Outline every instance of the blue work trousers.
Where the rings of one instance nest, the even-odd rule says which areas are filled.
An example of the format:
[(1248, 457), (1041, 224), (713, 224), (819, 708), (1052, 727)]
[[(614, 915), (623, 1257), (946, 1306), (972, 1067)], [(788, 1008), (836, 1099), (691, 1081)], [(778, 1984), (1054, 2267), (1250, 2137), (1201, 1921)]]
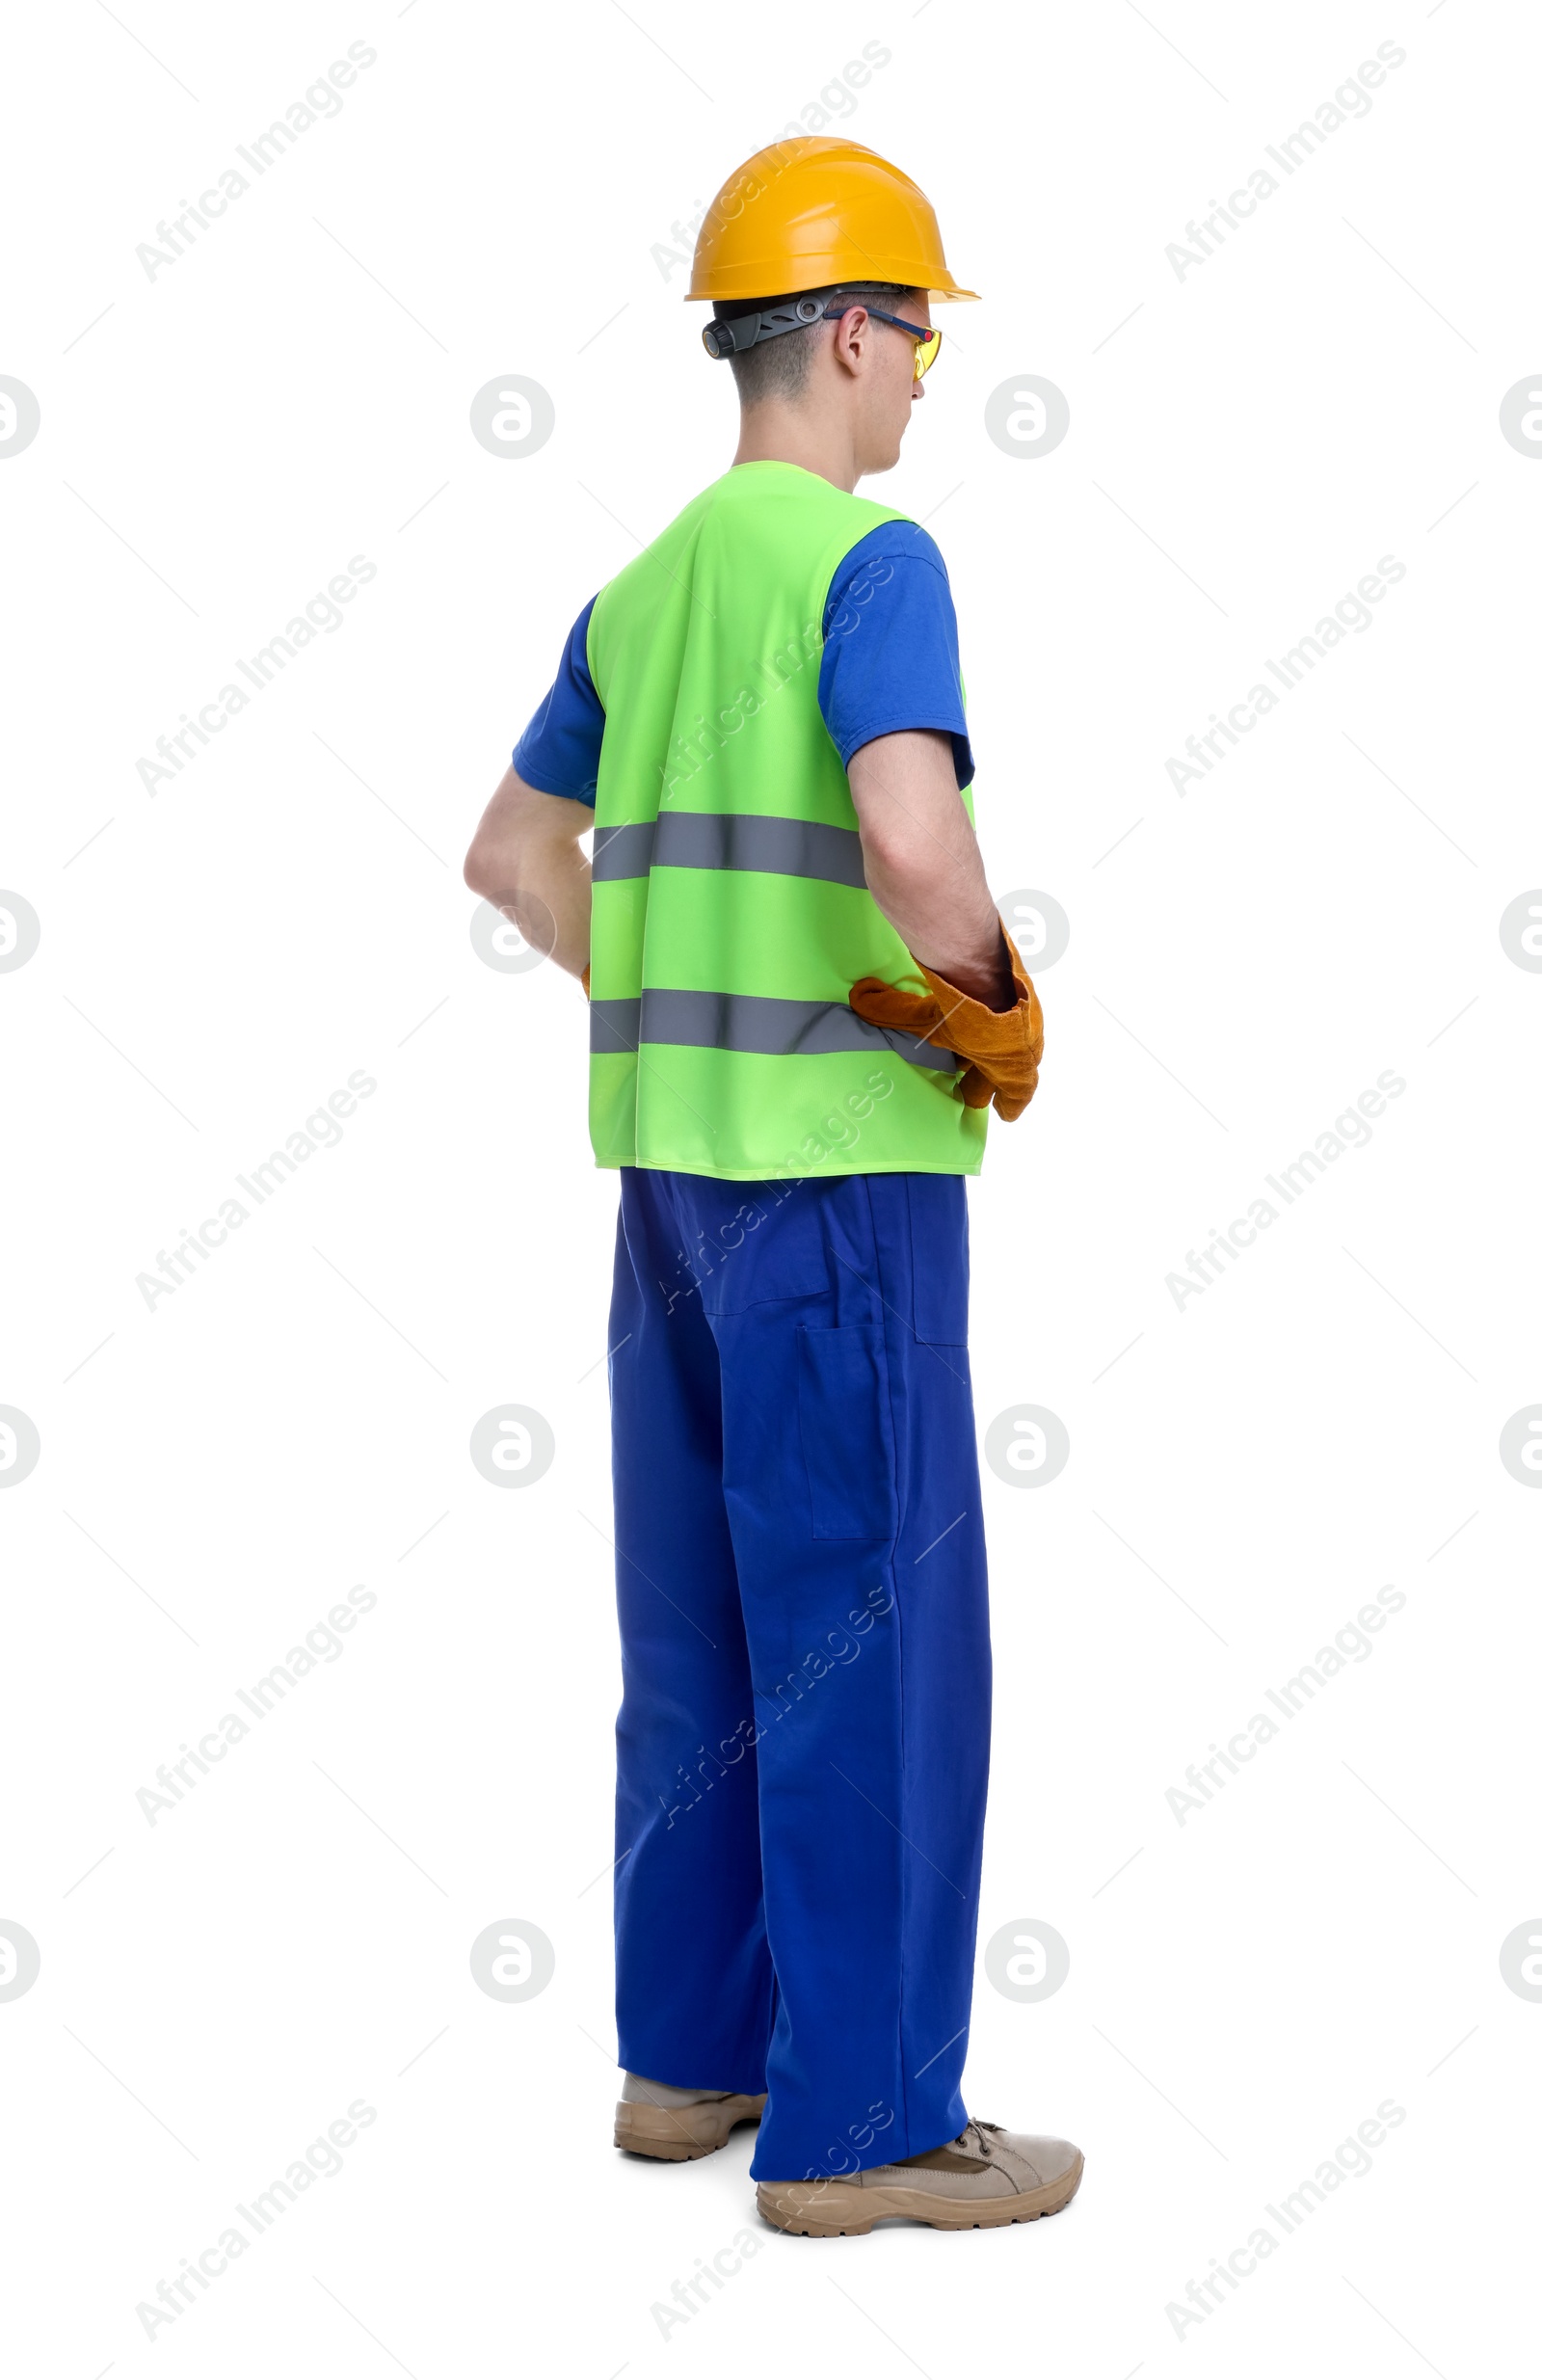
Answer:
[(967, 1353), (968, 1245), (965, 1180), (901, 1172), (762, 1183), (624, 1168), (610, 1338), (618, 1593), (625, 1688), (619, 1719), (615, 1903), (619, 2057), (628, 2072), (678, 2086), (769, 2095), (751, 2172), (760, 2179), (837, 2176), (927, 2151), (961, 2131), (991, 1719), (985, 1546)]

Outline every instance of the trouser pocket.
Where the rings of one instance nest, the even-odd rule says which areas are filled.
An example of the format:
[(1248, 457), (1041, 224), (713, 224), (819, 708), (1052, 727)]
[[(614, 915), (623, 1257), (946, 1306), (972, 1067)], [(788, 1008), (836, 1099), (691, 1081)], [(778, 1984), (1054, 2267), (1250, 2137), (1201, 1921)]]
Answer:
[(855, 1325), (830, 1328), (799, 1328), (797, 1386), (800, 1437), (809, 1484), (812, 1538), (874, 1540), (893, 1536), (897, 1523), (894, 1461), (889, 1420), (882, 1325)]
[(970, 1270), (965, 1180), (958, 1176), (911, 1175), (903, 1178), (910, 1222), (914, 1333), (919, 1343), (963, 1349), (967, 1342)]

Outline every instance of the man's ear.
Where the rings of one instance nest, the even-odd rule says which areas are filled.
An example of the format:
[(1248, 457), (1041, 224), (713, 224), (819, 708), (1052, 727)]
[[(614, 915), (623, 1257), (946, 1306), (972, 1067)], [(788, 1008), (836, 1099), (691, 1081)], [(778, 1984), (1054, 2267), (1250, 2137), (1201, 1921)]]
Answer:
[[(851, 375), (858, 369), (872, 327), (864, 307), (858, 305), (841, 315), (834, 325), (835, 334), (833, 350), (837, 365)], [(851, 347), (854, 337), (858, 344), (858, 354), (854, 357)], [(857, 316), (861, 316), (861, 329), (853, 329)]]

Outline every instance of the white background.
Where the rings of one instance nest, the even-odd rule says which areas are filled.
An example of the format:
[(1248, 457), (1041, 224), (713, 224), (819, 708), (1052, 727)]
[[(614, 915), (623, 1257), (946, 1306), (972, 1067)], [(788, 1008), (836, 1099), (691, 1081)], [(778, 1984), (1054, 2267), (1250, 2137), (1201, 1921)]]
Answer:
[[(4, 130), (9, 288), (1, 368), (37, 393), (41, 431), (4, 462), (7, 835), (0, 879), (41, 918), (37, 956), (0, 980), (10, 1153), (2, 1402), (34, 1419), (41, 1460), (3, 1497), (6, 1865), (0, 1914), (40, 1943), (40, 1980), (0, 2009), (11, 2365), (41, 2380), (127, 2372), (348, 2375), (832, 2368), (937, 2375), (998, 2358), (1084, 2380), (1164, 2370), (1478, 2375), (1509, 2367), (1532, 2324), (1539, 2008), (1504, 1985), (1499, 1944), (1536, 1912), (1536, 1497), (1500, 1464), (1499, 1431), (1542, 1386), (1535, 1369), (1536, 976), (1501, 949), (1500, 914), (1541, 879), (1532, 725), (1538, 473), (1498, 430), (1502, 396), (1535, 369), (1536, 25), (1519, 6), (1084, 7), (500, 9), (444, 0), (225, 9), (72, 0), (13, 20)], [(732, 392), (654, 250), (872, 40), (891, 51), (845, 121), (924, 182), (969, 286), (884, 499), (931, 520), (956, 586), (991, 881), (1050, 891), (1071, 917), (1070, 950), (1046, 976), (1043, 1087), (973, 1188), (977, 1409), (1047, 1405), (1072, 1437), (1062, 1476), (1027, 1494), (987, 1474), (998, 1699), (980, 1936), (1038, 1918), (1070, 1942), (1070, 1980), (1034, 2006), (979, 1984), (966, 2094), (979, 2115), (1080, 2140), (1088, 2179), (1067, 2215), (1027, 2229), (811, 2243), (757, 2226), (746, 2134), (701, 2165), (650, 2168), (613, 2153), (608, 1883), (615, 1702), (603, 1342), (616, 1185), (588, 1163), (581, 996), (552, 970), (500, 975), (474, 954), (460, 855), (581, 605), (731, 454)], [(358, 1581), (379, 1604), (282, 1705), (151, 1827), (135, 1797)], [(1389, 1581), (1407, 1605), (1252, 1764), (1180, 1826), (1166, 1794)], [(134, 2312), (359, 2098), (379, 2111), (343, 2161), (152, 2340)], [(135, 1281), (359, 1068), (379, 1084), (343, 1131), (153, 1311)], [(1164, 765), (1388, 554), (1407, 575), (1245, 741), (1180, 797)], [(152, 797), (135, 767), (358, 554), (378, 573), (326, 633)], [(134, 252), (357, 40), (377, 62), (185, 254), (148, 277)], [(1209, 260), (1179, 277), (1163, 252), (1389, 40), (1406, 62)], [(1165, 1281), (1388, 1069), (1407, 1090), (1218, 1281), (1179, 1308)], [(1166, 2309), (1390, 2098), (1406, 2120), (1249, 2279), (1180, 2338)], [(469, 1430), (500, 1399), (545, 1414), (558, 1451), (544, 1480), (505, 1494), (471, 1468)], [(557, 429), (538, 455), (491, 456), (468, 434), (472, 394), (511, 372), (550, 391)], [(989, 393), (1026, 372), (1066, 391), (1072, 429), (1053, 455), (1002, 453), (982, 427)], [(514, 2007), (475, 1987), (469, 1943), (503, 1917), (550, 1936), (555, 1980)], [(748, 2225), (758, 2254), (667, 2338), (650, 2308)]]

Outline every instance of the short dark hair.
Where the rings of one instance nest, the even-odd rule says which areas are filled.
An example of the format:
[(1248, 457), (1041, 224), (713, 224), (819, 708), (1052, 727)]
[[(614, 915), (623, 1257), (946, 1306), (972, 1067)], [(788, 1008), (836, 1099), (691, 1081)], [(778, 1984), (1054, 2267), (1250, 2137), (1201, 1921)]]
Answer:
[[(812, 340), (821, 326), (816, 322), (807, 328), (780, 333), (769, 340), (729, 358), (740, 402), (747, 407), (769, 397), (796, 397), (806, 388), (811, 364)], [(844, 298), (893, 301), (915, 300), (918, 292), (911, 286), (876, 282), (847, 283), (721, 305), (714, 311), (714, 321), (731, 321), (746, 314), (794, 303), (804, 297), (822, 301), (838, 293)]]

